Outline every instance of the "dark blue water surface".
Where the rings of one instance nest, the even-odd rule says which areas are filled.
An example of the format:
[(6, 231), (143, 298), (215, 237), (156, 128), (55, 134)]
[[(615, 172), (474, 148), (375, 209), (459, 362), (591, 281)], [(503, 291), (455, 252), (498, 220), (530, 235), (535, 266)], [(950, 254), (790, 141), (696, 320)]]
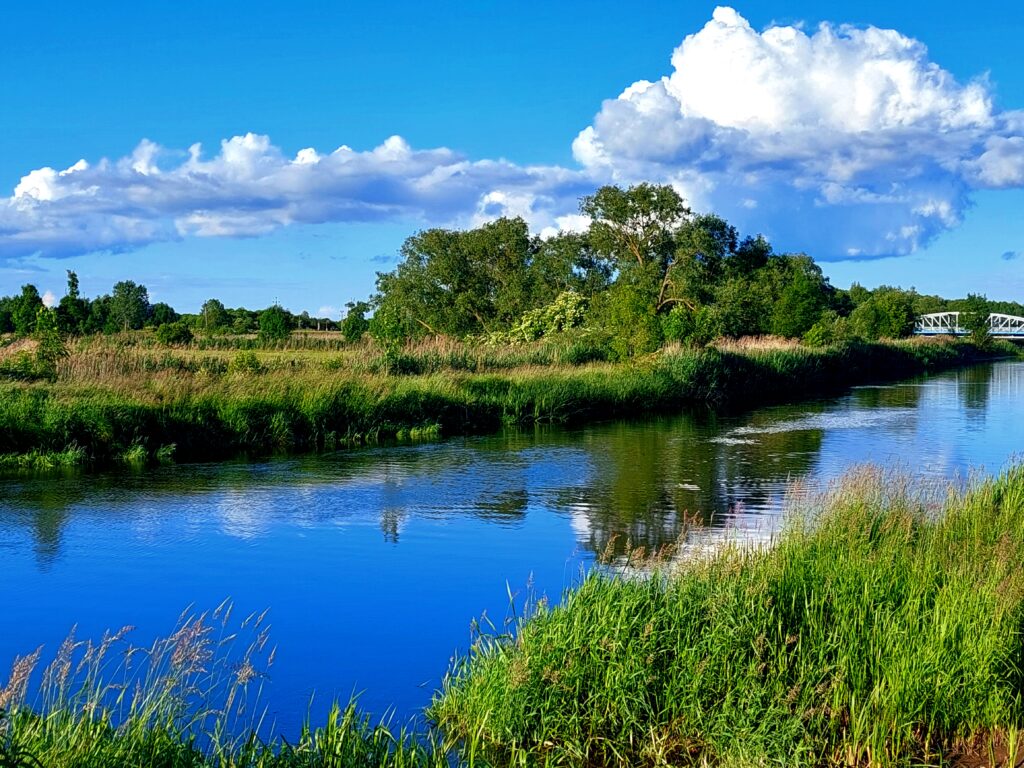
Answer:
[(104, 629), (133, 624), (139, 643), (171, 630), (183, 608), (210, 609), (230, 596), (239, 615), (268, 608), (276, 657), (263, 697), (279, 730), (293, 736), (312, 705), (314, 720), (333, 698), (360, 692), (363, 706), (377, 713), (393, 706), (402, 717), (426, 705), (456, 652), (468, 647), (471, 621), (485, 613), (499, 626), (509, 611), (509, 591), (522, 597), (527, 589), (556, 598), (600, 552), (633, 543), (651, 547), (676, 540), (684, 514), (700, 514), (711, 530), (761, 534), (775, 526), (790, 481), (824, 482), (863, 462), (902, 467), (917, 477), (962, 478), (974, 470), (999, 471), (1024, 445), (1024, 364), (1006, 361), (892, 385), (858, 388), (843, 397), (726, 416), (695, 415), (601, 424), (577, 430), (542, 429), (423, 445), (364, 449), (267, 462), (171, 466), (138, 473), (0, 478), (0, 667), (41, 643), (51, 655), (74, 623), (80, 637), (98, 637)]

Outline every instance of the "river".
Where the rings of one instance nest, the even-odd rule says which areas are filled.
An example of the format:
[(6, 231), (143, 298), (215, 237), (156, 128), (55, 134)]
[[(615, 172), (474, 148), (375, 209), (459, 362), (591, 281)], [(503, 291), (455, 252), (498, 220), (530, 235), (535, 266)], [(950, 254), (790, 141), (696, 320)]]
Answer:
[(729, 415), (700, 414), (598, 424), (575, 430), (542, 428), (426, 444), (359, 449), (316, 456), (241, 463), (175, 465), (141, 471), (0, 479), (0, 667), (42, 643), (51, 657), (73, 624), (79, 637), (99, 637), (104, 629), (134, 624), (137, 643), (169, 631), (184, 608), (211, 609), (230, 597), (238, 614), (268, 609), (272, 641), (278, 648), (262, 697), (277, 730), (293, 737), (308, 712), (316, 721), (332, 698), (358, 693), (363, 707), (378, 713), (392, 707), (401, 720), (427, 703), (455, 653), (468, 647), (472, 619), (486, 614), (499, 628), (509, 612), (511, 594), (519, 605), (528, 591), (557, 598), (601, 552), (636, 545), (654, 547), (676, 540), (684, 518), (699, 515), (704, 539), (769, 536), (776, 528), (792, 482), (819, 488), (860, 463), (875, 463), (928, 479), (959, 482), (973, 472), (998, 472), (1024, 445), (1024, 362), (999, 362), (888, 385), (858, 387), (844, 396)]

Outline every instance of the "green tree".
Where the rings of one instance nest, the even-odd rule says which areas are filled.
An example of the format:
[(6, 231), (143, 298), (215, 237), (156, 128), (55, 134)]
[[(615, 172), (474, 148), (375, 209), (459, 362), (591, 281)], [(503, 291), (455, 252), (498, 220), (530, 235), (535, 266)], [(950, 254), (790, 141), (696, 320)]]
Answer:
[(259, 313), (259, 338), (263, 341), (275, 341), (287, 338), (290, 334), (291, 324), (289, 314), (277, 303)]
[(210, 298), (202, 306), (200, 314), (203, 330), (209, 333), (214, 333), (222, 330), (228, 326), (230, 321), (230, 317), (223, 303), (215, 298)]
[(180, 318), (179, 314), (168, 304), (163, 302), (159, 302), (151, 305), (147, 324), (158, 328), (161, 326), (176, 323)]
[(111, 301), (111, 296), (104, 295), (96, 298), (89, 302), (88, 307), (88, 314), (85, 321), (84, 328), (84, 333), (106, 333), (115, 332), (119, 329), (114, 324), (113, 326), (110, 319)]
[(41, 372), (50, 377), (56, 376), (56, 368), (58, 361), (68, 354), (60, 333), (57, 312), (42, 305), (38, 310), (33, 335), (37, 343), (36, 352), (36, 360)]
[(346, 303), (347, 312), (341, 324), (341, 330), (344, 338), (349, 342), (358, 342), (369, 329), (370, 324), (365, 315), (370, 311), (370, 305), (362, 300), (357, 302), (350, 302)]
[(37, 288), (32, 284), (22, 286), (21, 294), (15, 299), (12, 314), (12, 319), (15, 333), (20, 336), (29, 336), (34, 331), (39, 311), (44, 306)]
[(6, 297), (0, 297), (0, 334), (10, 333), (14, 332), (15, 328), (13, 318), (13, 313), (16, 300), (14, 297)]
[(823, 309), (827, 306), (830, 292), (830, 288), (819, 267), (808, 256), (800, 254), (781, 257), (775, 260), (785, 283), (773, 306), (770, 325), (772, 333), (789, 338), (801, 338), (819, 319)]
[(377, 291), (373, 301), (375, 317), (379, 313), (384, 319), (376, 324), (377, 330), (406, 337), (442, 334), (461, 336), (509, 327), (530, 305), (532, 286), (529, 271), (535, 244), (523, 219), (498, 220), (464, 232), (442, 229), (424, 230), (407, 239), (401, 248), (402, 260), (392, 273), (378, 274)]
[(114, 285), (111, 297), (109, 316), (110, 325), (118, 330), (124, 331), (142, 328), (147, 318), (149, 311), (149, 301), (147, 289), (143, 285), (137, 284), (132, 281), (120, 281)]
[(641, 268), (654, 264), (660, 273), (671, 260), (676, 247), (675, 232), (691, 212), (676, 191), (668, 185), (653, 185), (644, 183), (624, 189), (614, 186), (604, 186), (593, 195), (581, 199), (580, 212), (592, 219), (589, 234), (591, 244), (597, 252), (610, 260), (619, 272), (635, 265)]
[(961, 304), (960, 319), (960, 326), (967, 329), (970, 340), (979, 347), (986, 348), (991, 345), (990, 327), (989, 325), (990, 305), (985, 295), (969, 294)]
[(81, 298), (80, 293), (78, 276), (73, 270), (67, 270), (67, 291), (58, 304), (57, 311), (58, 324), (62, 333), (76, 335), (84, 332), (88, 313), (88, 301)]

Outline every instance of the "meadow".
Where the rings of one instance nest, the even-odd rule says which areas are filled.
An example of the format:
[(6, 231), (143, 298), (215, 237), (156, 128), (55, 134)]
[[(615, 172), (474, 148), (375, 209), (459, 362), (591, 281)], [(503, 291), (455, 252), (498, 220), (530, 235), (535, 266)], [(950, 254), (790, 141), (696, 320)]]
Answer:
[(859, 383), (894, 379), (1017, 353), (1013, 346), (998, 344), (983, 350), (965, 341), (915, 339), (878, 343), (850, 342), (817, 348), (773, 339), (752, 339), (700, 348), (676, 346), (622, 362), (610, 362), (603, 342), (584, 333), (524, 344), (498, 346), (441, 339), (384, 349), (369, 342), (346, 344), (335, 334), (298, 334), (270, 346), (242, 336), (205, 339), (186, 347), (164, 347), (146, 331), (75, 339), (50, 376), (33, 375), (29, 350), (9, 348), (0, 363), (0, 467), (8, 469), (222, 459), (233, 456), (321, 450), (384, 440), (412, 440), (495, 430), (503, 426), (543, 422), (569, 424), (690, 408), (739, 408), (834, 393)]
[(769, 548), (728, 547), (703, 558), (680, 558), (593, 569), (554, 606), (531, 600), (511, 626), (484, 629), (466, 656), (457, 660), (421, 720), (406, 727), (361, 715), (354, 703), (334, 709), (324, 724), (308, 726), (294, 739), (261, 741), (251, 734), (260, 724), (259, 692), (274, 655), (260, 616), (231, 618), (230, 606), (183, 618), (171, 636), (145, 649), (133, 649), (123, 630), (92, 643), (68, 639), (41, 674), (39, 651), (17, 661), (0, 698), (0, 765), (97, 768), (204, 766), (360, 766), (841, 766), (1010, 765), (1020, 756), (1024, 708), (1024, 571), (1024, 466), (975, 482), (966, 489), (917, 487), (906, 479), (874, 469), (857, 470), (822, 494), (808, 497), (791, 508), (786, 529)]

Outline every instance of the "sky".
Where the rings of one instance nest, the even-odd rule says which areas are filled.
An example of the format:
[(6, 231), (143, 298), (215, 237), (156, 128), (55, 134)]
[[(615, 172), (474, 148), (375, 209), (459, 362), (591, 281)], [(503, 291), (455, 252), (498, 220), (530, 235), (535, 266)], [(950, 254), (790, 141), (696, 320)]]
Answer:
[(193, 312), (209, 297), (258, 309), (276, 301), (293, 310), (338, 316), (345, 303), (371, 294), (376, 272), (393, 268), (403, 239), (420, 228), (473, 226), (501, 215), (523, 215), (538, 235), (582, 227), (577, 199), (605, 183), (670, 182), (697, 211), (716, 211), (747, 233), (765, 233), (778, 251), (809, 253), (837, 286), (894, 284), (951, 297), (979, 291), (994, 299), (1024, 300), (1024, 61), (1024, 7), (1012, 2), (747, 2), (726, 6), (694, 2), (388, 2), (71, 3), (42, 0), (6, 7), (0, 37), (0, 296), (29, 281), (58, 298), (65, 289), (65, 269), (76, 270), (86, 295), (104, 293), (121, 278), (146, 284), (151, 298)]

